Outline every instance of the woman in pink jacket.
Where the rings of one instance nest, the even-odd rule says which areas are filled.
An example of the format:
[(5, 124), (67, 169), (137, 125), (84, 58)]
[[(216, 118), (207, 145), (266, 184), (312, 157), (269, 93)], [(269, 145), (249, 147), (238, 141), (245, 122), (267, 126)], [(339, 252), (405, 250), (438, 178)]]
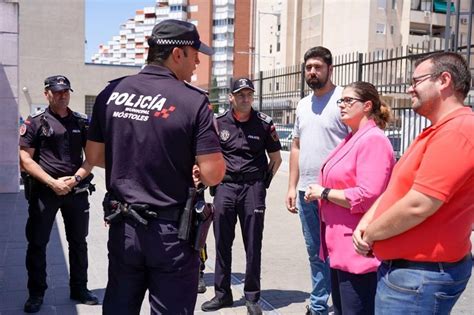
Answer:
[(310, 185), (305, 195), (306, 201), (320, 200), (323, 225), (325, 225), (324, 237), (331, 268), (332, 296), (335, 314), (373, 314), (377, 279), (376, 272), (379, 262), (376, 258), (363, 257), (355, 252), (352, 242), (352, 234), (362, 216), (366, 212), (385, 189), (395, 162), (392, 145), (381, 129), (385, 128), (390, 118), (390, 108), (382, 102), (376, 89), (372, 84), (359, 81), (351, 84), (344, 89), (341, 99), (337, 101), (341, 114), (341, 121), (353, 130), (330, 154), (321, 168), (320, 184)]

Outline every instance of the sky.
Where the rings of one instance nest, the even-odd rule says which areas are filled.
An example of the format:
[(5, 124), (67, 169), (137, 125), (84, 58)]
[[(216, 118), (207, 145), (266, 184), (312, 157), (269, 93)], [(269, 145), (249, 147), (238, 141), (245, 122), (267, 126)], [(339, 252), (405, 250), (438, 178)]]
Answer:
[(86, 58), (86, 62), (90, 62), (92, 55), (98, 52), (98, 48), (101, 43), (105, 43), (113, 38), (111, 37), (119, 34), (120, 25), (127, 21), (130, 18), (134, 18), (136, 9), (142, 9), (148, 6), (154, 6), (157, 0), (86, 0), (85, 32), (87, 41), (85, 54)]

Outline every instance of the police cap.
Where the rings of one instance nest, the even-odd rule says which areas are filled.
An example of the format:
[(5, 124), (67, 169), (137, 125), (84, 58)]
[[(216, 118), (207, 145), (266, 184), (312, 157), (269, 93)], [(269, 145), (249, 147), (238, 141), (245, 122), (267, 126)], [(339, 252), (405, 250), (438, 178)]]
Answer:
[(45, 79), (44, 84), (44, 88), (47, 89), (52, 90), (50, 91), (54, 92), (65, 90), (68, 90), (73, 91), (71, 87), (70, 82), (65, 76), (61, 75), (55, 75), (49, 77)]
[(194, 24), (184, 21), (171, 19), (167, 19), (154, 26), (151, 36), (148, 39), (148, 43), (150, 47), (157, 45), (189, 46), (190, 46), (207, 55), (212, 55), (214, 52), (212, 48), (201, 42), (198, 32)]
[(249, 89), (253, 91), (255, 91), (254, 86), (251, 80), (247, 78), (239, 78), (241, 79), (236, 79), (233, 83), (231, 88), (232, 94), (236, 93), (243, 89)]

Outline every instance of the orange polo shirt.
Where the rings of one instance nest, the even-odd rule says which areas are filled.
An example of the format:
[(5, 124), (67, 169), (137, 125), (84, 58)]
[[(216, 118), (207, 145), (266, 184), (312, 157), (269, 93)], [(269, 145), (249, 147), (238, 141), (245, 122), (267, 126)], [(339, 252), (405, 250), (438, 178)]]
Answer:
[(402, 259), (417, 261), (452, 262), (458, 261), (468, 253), (471, 248), (470, 237), (472, 225), (474, 221), (474, 114), (469, 107), (456, 110), (434, 125), (425, 129), (414, 141), (396, 165), (387, 188), (375, 212), (374, 220), (387, 210), (411, 189), (443, 201), (442, 205), (434, 214), (418, 225), (403, 233), (385, 240), (375, 242), (373, 249), (375, 255), (381, 260)]

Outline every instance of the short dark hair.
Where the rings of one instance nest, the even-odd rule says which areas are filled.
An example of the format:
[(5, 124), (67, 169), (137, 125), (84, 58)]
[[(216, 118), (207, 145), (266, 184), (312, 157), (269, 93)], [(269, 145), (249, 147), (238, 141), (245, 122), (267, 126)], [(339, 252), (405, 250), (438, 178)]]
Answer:
[[(172, 52), (174, 48), (182, 48), (186, 47), (187, 46), (165, 45), (154, 45), (149, 47), (148, 54), (146, 62), (149, 64), (163, 65), (166, 60), (168, 59)], [(184, 53), (184, 54), (187, 58), (187, 51), (183, 49)]]
[(453, 83), (453, 89), (465, 98), (470, 91), (471, 83), (471, 74), (467, 62), (460, 54), (452, 52), (437, 52), (428, 55), (416, 60), (415, 67), (416, 67), (425, 61), (431, 61), (433, 65), (432, 67), (433, 71), (437, 74), (441, 74), (443, 72), (447, 72), (451, 74)]
[(304, 63), (306, 63), (308, 59), (313, 58), (320, 58), (329, 66), (333, 65), (332, 64), (332, 56), (331, 51), (326, 48), (322, 46), (315, 46), (317, 47), (313, 47), (306, 51), (304, 55)]

